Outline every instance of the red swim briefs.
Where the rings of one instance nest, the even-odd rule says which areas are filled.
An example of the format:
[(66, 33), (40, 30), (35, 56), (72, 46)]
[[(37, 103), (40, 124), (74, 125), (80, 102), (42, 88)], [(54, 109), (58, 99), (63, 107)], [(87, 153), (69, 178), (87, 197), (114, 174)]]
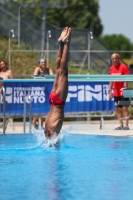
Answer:
[(49, 97), (49, 101), (50, 105), (56, 105), (54, 106), (61, 105), (65, 105), (65, 101), (61, 100), (54, 91), (50, 93)]

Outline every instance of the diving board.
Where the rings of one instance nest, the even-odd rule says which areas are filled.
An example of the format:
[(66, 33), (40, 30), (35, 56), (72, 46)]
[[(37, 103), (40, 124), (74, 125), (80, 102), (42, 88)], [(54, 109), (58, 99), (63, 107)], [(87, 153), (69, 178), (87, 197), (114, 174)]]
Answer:
[[(78, 81), (80, 82), (84, 81), (85, 82), (112, 82), (110, 81), (115, 82), (113, 81), (118, 82), (124, 81), (128, 82), (132, 82), (133, 80), (133, 75), (107, 75), (109, 74), (105, 75), (96, 75), (98, 74), (94, 75), (95, 74), (91, 75), (83, 75), (71, 74), (69, 75), (68, 76), (68, 80), (72, 82)], [(51, 82), (51, 80), (54, 80), (55, 76), (56, 75), (43, 75), (45, 76), (41, 76), (35, 77), (37, 76), (32, 76), (32, 78), (30, 79), (10, 79), (0, 80), (0, 82), (39, 82), (37, 81), (42, 82)]]

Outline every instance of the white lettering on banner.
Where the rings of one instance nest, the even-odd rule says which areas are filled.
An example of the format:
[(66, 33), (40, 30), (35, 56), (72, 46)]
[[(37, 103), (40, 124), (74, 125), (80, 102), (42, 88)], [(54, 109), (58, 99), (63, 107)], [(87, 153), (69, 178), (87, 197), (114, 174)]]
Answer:
[[(24, 96), (29, 95), (31, 96), (34, 103), (44, 103), (46, 99), (45, 96), (45, 87), (25, 87), (27, 88), (23, 87), (14, 87), (14, 91), (13, 92), (13, 88), (9, 87), (7, 87), (5, 92), (6, 96), (6, 101), (9, 103), (18, 103), (16, 104), (22, 103), (23, 105), (24, 101)], [(26, 101), (27, 103), (31, 103), (30, 102), (27, 97)]]
[(36, 96), (32, 96), (33, 102), (36, 103), (37, 103), (38, 97)]
[(41, 95), (38, 99), (39, 103), (44, 103), (45, 102), (45, 98), (42, 96)]
[[(40, 91), (35, 91), (35, 95), (39, 96), (40, 95)], [(32, 96), (33, 96), (33, 95), (32, 94)]]
[(12, 103), (12, 97), (13, 89), (11, 87), (7, 87), (9, 88), (6, 88), (6, 100), (8, 103)]
[(43, 87), (14, 87), (14, 91), (36, 91), (41, 90), (39, 91), (44, 90), (46, 89)]
[[(81, 85), (75, 86), (77, 85), (71, 86), (69, 86), (67, 99), (66, 102), (70, 102), (72, 100), (70, 99), (76, 98), (78, 102), (85, 102), (83, 101), (89, 102), (95, 99), (98, 101), (109, 101), (109, 84), (104, 84), (102, 85), (98, 84), (93, 87), (89, 85)], [(34, 103), (44, 103), (46, 100), (45, 87), (25, 87), (27, 88), (21, 87), (15, 87), (14, 90), (10, 87), (7, 87), (5, 92), (6, 96), (6, 101), (9, 103), (15, 103), (19, 104), (20, 103), (24, 103), (24, 96), (29, 95), (32, 97), (33, 104)], [(27, 102), (28, 103), (29, 103), (28, 99)]]
[(66, 102), (70, 102), (70, 99), (73, 97), (77, 97), (77, 92), (76, 94), (77, 90), (77, 86), (69, 86), (69, 90), (68, 95), (66, 101)]
[(14, 96), (19, 96), (19, 92), (18, 91), (14, 91)]
[[(18, 97), (14, 97), (14, 103), (18, 103), (19, 105), (20, 99), (19, 97)], [(7, 96), (6, 99), (7, 101)], [(8, 100), (7, 102), (9, 103)]]
[(95, 88), (90, 87), (92, 86), (87, 85), (86, 87), (85, 85), (86, 97), (85, 95), (86, 99), (84, 100), (88, 101), (92, 101), (93, 98), (97, 99), (99, 101), (103, 100), (102, 99), (102, 85), (95, 85)]
[(105, 100), (109, 101), (109, 84), (104, 84), (103, 86), (101, 85), (96, 85), (93, 87), (92, 87), (89, 85), (83, 86), (85, 85), (73, 86), (69, 86), (68, 94), (66, 102), (70, 102), (71, 98), (77, 98), (78, 102), (81, 102), (88, 101), (88, 102), (93, 100), (94, 97), (97, 101), (100, 101)]
[(105, 84), (107, 85), (103, 85), (103, 100), (105, 100), (109, 101), (109, 84)]
[(24, 97), (20, 97), (20, 103), (24, 104), (22, 103), (24, 103), (23, 98)]
[(83, 102), (84, 100), (85, 93), (84, 89), (84, 85), (80, 85), (82, 86), (78, 86), (78, 100), (79, 102)]
[(20, 96), (25, 96), (26, 95), (22, 90), (19, 95)]

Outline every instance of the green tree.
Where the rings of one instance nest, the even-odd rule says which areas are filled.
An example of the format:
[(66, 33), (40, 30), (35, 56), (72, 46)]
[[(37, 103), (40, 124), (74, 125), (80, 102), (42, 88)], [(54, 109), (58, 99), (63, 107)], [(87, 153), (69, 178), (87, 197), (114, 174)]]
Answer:
[(94, 35), (99, 36), (102, 32), (103, 27), (102, 26), (100, 19), (98, 15), (99, 8), (98, 1), (94, 0), (72, 0), (68, 0), (67, 3), (67, 8), (63, 9), (54, 9), (48, 8), (47, 13), (47, 20), (51, 23), (57, 25), (61, 27), (68, 25), (75, 28), (84, 28), (90, 30), (88, 29), (93, 29)]
[[(107, 47), (108, 48), (113, 51), (115, 51), (119, 53), (119, 51), (126, 51), (133, 50), (133, 45), (130, 40), (131, 39), (129, 39), (123, 35), (121, 34), (113, 34), (109, 35), (105, 35), (100, 37), (100, 39)], [(127, 52), (122, 52), (124, 53), (120, 53), (121, 57), (126, 58), (130, 58), (131, 56), (131, 54)]]
[[(70, 26), (74, 28), (83, 28), (90, 30), (94, 32), (94, 35), (99, 36), (102, 32), (103, 27), (101, 23), (101, 21), (98, 15), (99, 9), (99, 4), (98, 0), (67, 0), (67, 7), (65, 8), (56, 8), (49, 7), (47, 8), (46, 17), (47, 21), (52, 24), (56, 26), (61, 27)], [(26, 5), (28, 5), (31, 11), (40, 16), (41, 18), (43, 14), (43, 0), (27, 0), (26, 3)], [(17, 2), (23, 4), (21, 5), (25, 5), (25, 0), (16, 0)], [(47, 4), (49, 5), (49, 1), (51, 1), (52, 0), (47, 0)]]

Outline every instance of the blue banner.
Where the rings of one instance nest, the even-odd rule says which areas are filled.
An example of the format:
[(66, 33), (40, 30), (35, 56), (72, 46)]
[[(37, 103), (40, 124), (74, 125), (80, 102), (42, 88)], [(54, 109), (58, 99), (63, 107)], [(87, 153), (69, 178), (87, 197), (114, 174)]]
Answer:
[[(68, 94), (65, 107), (65, 113), (79, 113), (97, 111), (106, 111), (115, 110), (114, 106), (114, 102), (113, 100), (109, 100), (109, 83), (107, 82), (102, 82), (104, 83), (99, 82), (93, 83), (95, 82), (77, 82), (79, 81), (73, 82), (69, 81), (69, 87)], [(32, 81), (34, 82), (24, 82), (20, 83), (16, 82), (5, 82), (4, 84), (5, 88), (6, 104), (6, 115), (17, 116), (21, 116), (23, 115), (24, 103), (24, 97), (30, 95), (32, 98), (32, 114), (35, 115), (45, 115), (49, 112), (50, 106), (48, 101), (48, 97), (52, 87), (53, 83), (52, 81), (50, 82), (36, 82)], [(26, 102), (26, 110), (27, 114), (29, 113), (30, 109), (29, 103), (29, 99), (27, 99)], [(1, 101), (0, 109), (0, 113), (4, 112), (3, 111), (3, 104)]]

